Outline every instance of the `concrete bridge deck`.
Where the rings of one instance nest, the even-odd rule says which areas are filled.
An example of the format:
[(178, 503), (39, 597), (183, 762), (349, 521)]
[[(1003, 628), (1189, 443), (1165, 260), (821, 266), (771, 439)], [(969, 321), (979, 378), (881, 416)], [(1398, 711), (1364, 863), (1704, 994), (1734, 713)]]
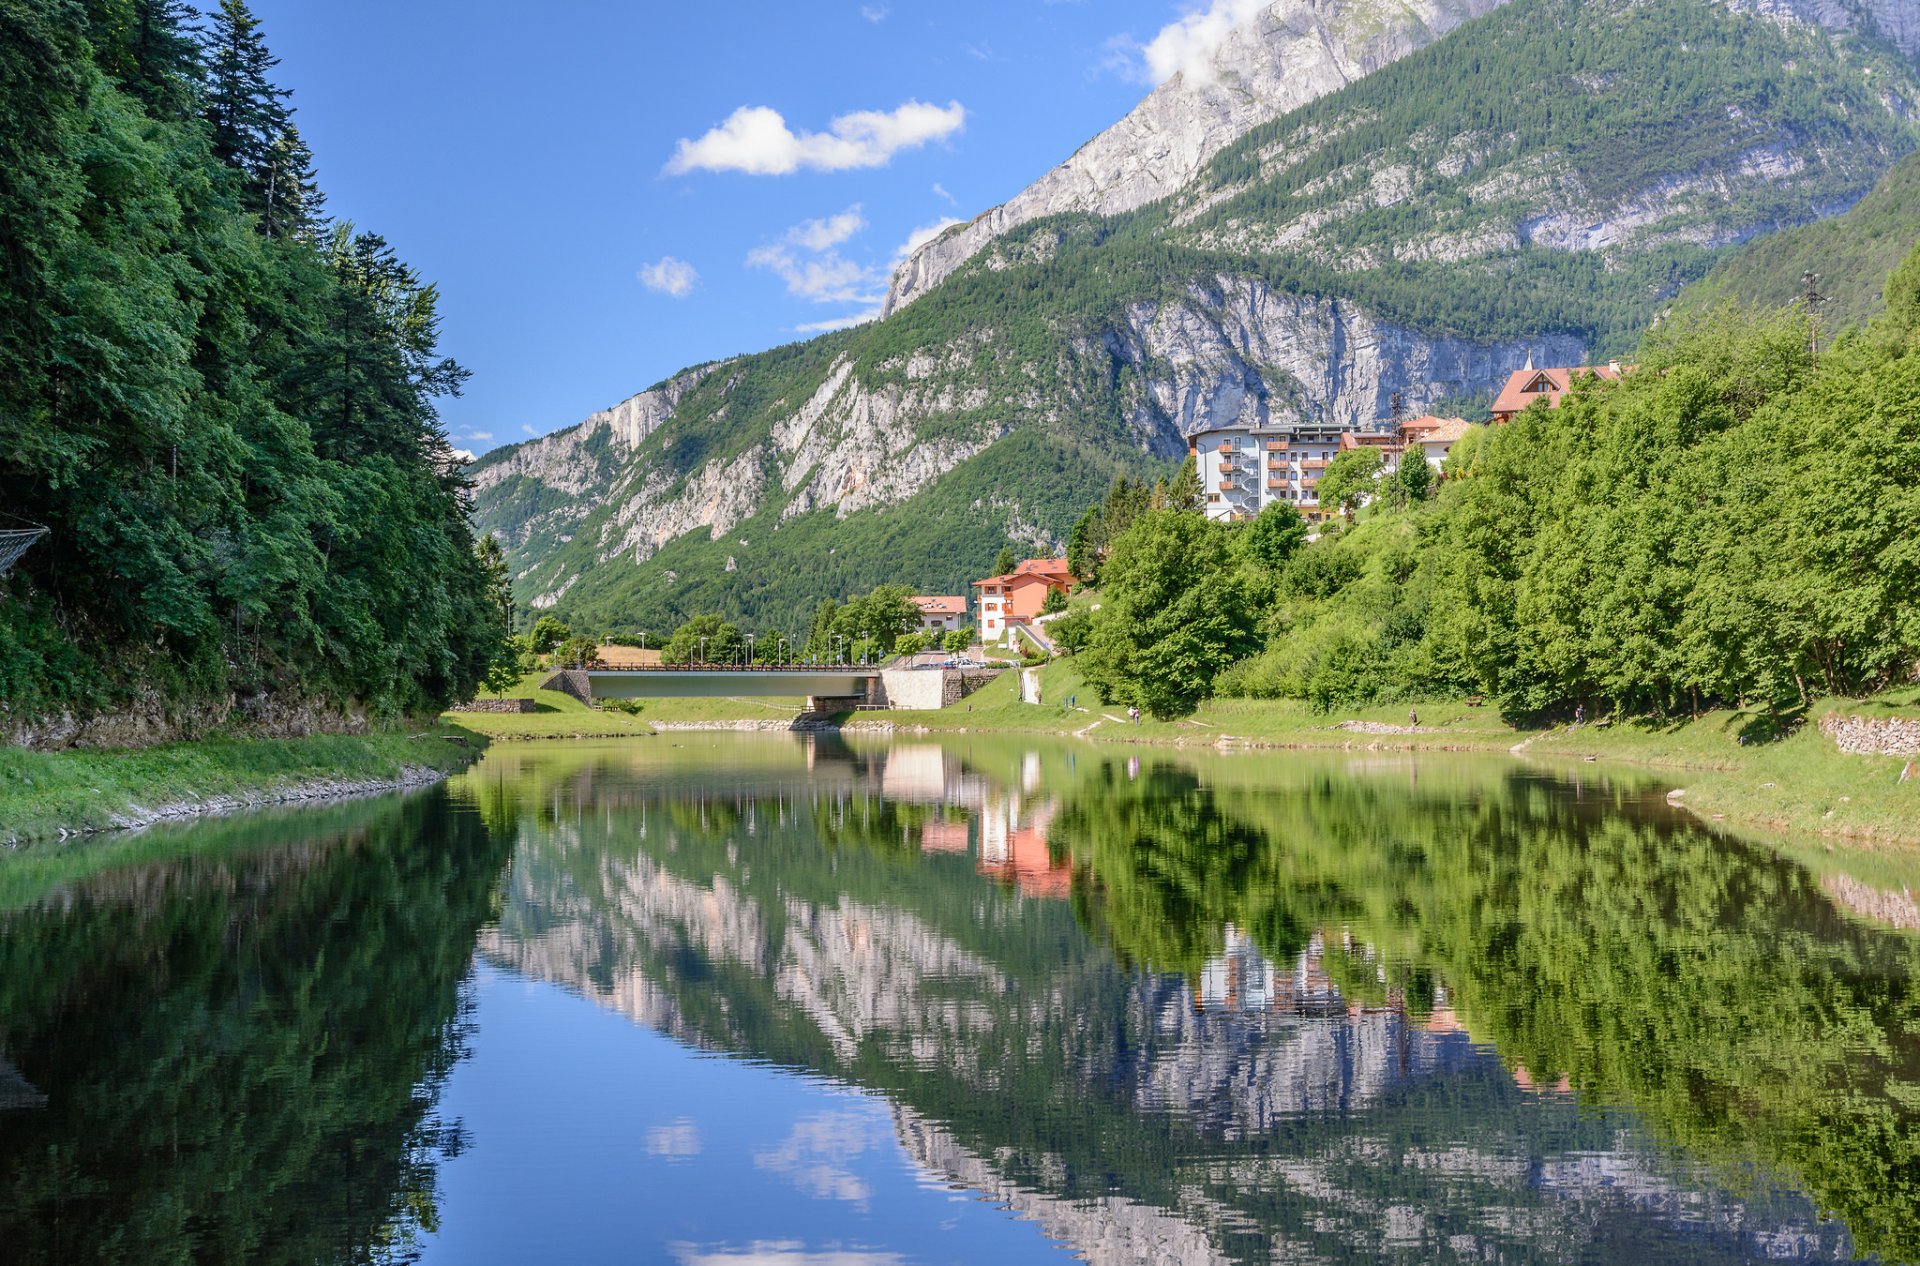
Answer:
[(644, 666), (617, 668), (592, 667), (562, 670), (543, 683), (543, 688), (562, 691), (585, 700), (748, 696), (832, 699), (865, 698), (871, 694), (872, 683), (881, 676), (882, 668), (853, 665), (817, 666), (743, 666)]

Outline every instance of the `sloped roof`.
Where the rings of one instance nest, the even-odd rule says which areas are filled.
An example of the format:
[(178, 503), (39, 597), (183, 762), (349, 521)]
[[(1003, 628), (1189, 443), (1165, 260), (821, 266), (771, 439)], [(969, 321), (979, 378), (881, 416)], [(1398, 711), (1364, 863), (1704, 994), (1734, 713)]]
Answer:
[(1513, 372), (1493, 404), (1491, 411), (1496, 416), (1517, 413), (1539, 399), (1546, 399), (1551, 407), (1557, 407), (1562, 397), (1579, 377), (1592, 376), (1607, 380), (1617, 380), (1635, 367), (1616, 363), (1599, 366), (1524, 368)]
[(960, 615), (965, 614), (968, 602), (964, 595), (953, 596), (915, 596), (910, 599), (924, 615)]
[(1423, 444), (1439, 443), (1448, 444), (1455, 443), (1463, 437), (1471, 424), (1461, 418), (1432, 418), (1418, 420), (1435, 424), (1415, 431), (1410, 428), (1409, 438), (1411, 442)]

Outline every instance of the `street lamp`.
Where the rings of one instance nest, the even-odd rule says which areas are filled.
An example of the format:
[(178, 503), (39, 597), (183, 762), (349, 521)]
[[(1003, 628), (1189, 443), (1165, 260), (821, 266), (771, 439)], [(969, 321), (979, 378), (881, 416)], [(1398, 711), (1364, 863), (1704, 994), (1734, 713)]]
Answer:
[(746, 667), (751, 668), (754, 662), (753, 647), (755, 639), (755, 635), (749, 634), (745, 636), (745, 663)]
[(708, 639), (705, 635), (699, 637), (699, 650), (700, 664), (703, 668), (706, 664), (705, 655), (705, 646)]

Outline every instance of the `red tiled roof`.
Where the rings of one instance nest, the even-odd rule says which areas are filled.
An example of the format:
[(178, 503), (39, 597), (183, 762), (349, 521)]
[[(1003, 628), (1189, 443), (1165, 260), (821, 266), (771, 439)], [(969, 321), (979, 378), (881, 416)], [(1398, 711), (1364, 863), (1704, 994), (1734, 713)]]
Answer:
[(910, 599), (923, 615), (964, 615), (967, 607), (967, 600), (965, 596), (916, 596)]
[(993, 584), (1009, 585), (1030, 580), (1071, 585), (1074, 581), (1064, 557), (1043, 559), (1031, 559), (1019, 564), (1013, 572), (973, 582), (975, 587)]
[(1471, 424), (1460, 418), (1443, 419), (1435, 418), (1418, 419), (1421, 423), (1430, 422), (1435, 425), (1412, 431), (1410, 423), (1409, 442), (1422, 444), (1433, 443), (1451, 444), (1459, 441), (1465, 434)]
[(1520, 411), (1539, 399), (1546, 399), (1550, 407), (1557, 407), (1562, 396), (1570, 390), (1575, 379), (1584, 376), (1594, 376), (1606, 380), (1617, 380), (1635, 367), (1612, 363), (1602, 366), (1558, 367), (1518, 370), (1511, 374), (1490, 410), (1495, 417), (1509, 416)]

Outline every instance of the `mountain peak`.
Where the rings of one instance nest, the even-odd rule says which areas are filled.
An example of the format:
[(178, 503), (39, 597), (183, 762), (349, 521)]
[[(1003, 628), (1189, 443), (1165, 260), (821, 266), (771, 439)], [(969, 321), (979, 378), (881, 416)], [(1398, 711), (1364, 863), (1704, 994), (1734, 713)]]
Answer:
[[(1134, 110), (1014, 198), (924, 244), (903, 261), (893, 276), (884, 312), (891, 314), (919, 297), (994, 239), (1031, 220), (1065, 212), (1115, 215), (1166, 197), (1190, 181), (1212, 157), (1245, 133), (1435, 41), (1464, 22), (1496, 9), (1506, 0), (1275, 0), (1229, 31), (1196, 68), (1191, 63), (1154, 89)], [(1911, 6), (1913, 0), (1884, 0)]]

